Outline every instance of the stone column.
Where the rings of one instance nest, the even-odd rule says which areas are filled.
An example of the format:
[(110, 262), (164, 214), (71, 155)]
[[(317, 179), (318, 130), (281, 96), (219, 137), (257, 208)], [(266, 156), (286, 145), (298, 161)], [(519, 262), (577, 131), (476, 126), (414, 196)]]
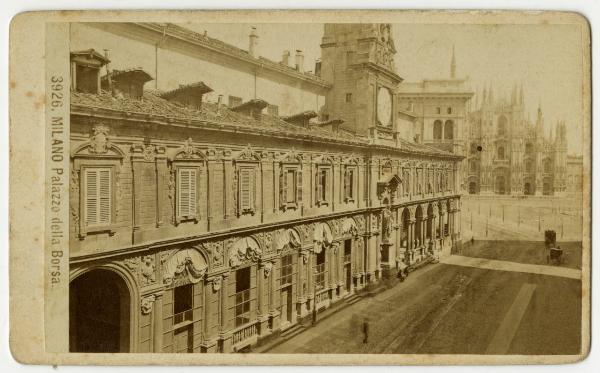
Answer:
[(153, 335), (153, 352), (158, 353), (162, 353), (163, 339), (163, 317), (162, 313), (163, 301), (163, 293), (159, 292), (154, 294), (155, 298), (153, 308), (153, 325), (152, 329)]
[(220, 290), (220, 320), (219, 325), (220, 337), (222, 341), (222, 352), (231, 352), (231, 338), (232, 336), (230, 332), (231, 328), (230, 322), (228, 316), (228, 293), (227, 295), (228, 287), (228, 273), (224, 273)]
[[(218, 299), (219, 295), (219, 291), (223, 285), (222, 278), (220, 275), (209, 279), (205, 282), (204, 291), (204, 308), (203, 333), (204, 335), (202, 348), (203, 352), (217, 352), (217, 345), (218, 339), (212, 326), (216, 325), (220, 325), (220, 315), (214, 316), (213, 304), (217, 305), (217, 312), (220, 303)], [(217, 303), (213, 303), (216, 299)]]
[(304, 317), (307, 311), (306, 306), (306, 289), (307, 285), (305, 284), (306, 280), (306, 273), (305, 252), (301, 251), (297, 259), (298, 260), (297, 277), (297, 289), (296, 293), (297, 297), (297, 301), (296, 305), (297, 309), (297, 313), (299, 317)]
[(233, 189), (233, 179), (234, 173), (233, 164), (231, 158), (223, 158), (224, 176), (224, 190), (227, 193), (223, 193), (223, 206), (224, 210), (223, 219), (226, 220), (230, 218), (234, 213), (234, 201), (233, 194), (228, 192)]
[(216, 155), (209, 155), (207, 161), (207, 165), (206, 172), (207, 178), (206, 182), (207, 182), (206, 188), (207, 192), (206, 194), (207, 198), (206, 205), (206, 210), (207, 228), (210, 232), (211, 227), (213, 206), (214, 202), (212, 196), (214, 182), (215, 174), (215, 169)]
[(274, 271), (275, 267), (275, 263), (271, 262), (272, 268), (268, 277), (267, 277), (269, 285), (268, 293), (269, 305), (269, 315), (272, 320), (272, 330), (278, 330), (280, 325), (280, 313), (278, 310), (280, 306), (280, 301), (281, 299), (277, 289), (277, 277)]
[(158, 153), (156, 159), (156, 197), (156, 226), (161, 227), (169, 214), (166, 213), (168, 204), (165, 200), (165, 196), (168, 195), (168, 189), (165, 182), (168, 178), (167, 159), (164, 147), (159, 147), (157, 150)]
[(280, 207), (280, 199), (279, 195), (280, 195), (279, 189), (280, 187), (279, 183), (280, 177), (280, 166), (279, 162), (274, 162), (273, 165), (273, 191), (272, 195), (273, 201), (273, 210), (272, 210), (274, 214), (277, 213)]
[(269, 265), (261, 262), (258, 267), (257, 280), (257, 290), (258, 312), (257, 316), (258, 324), (258, 331), (259, 335), (263, 336), (269, 333), (268, 326), (268, 319), (269, 319), (265, 300), (267, 291), (265, 289), (265, 265)]

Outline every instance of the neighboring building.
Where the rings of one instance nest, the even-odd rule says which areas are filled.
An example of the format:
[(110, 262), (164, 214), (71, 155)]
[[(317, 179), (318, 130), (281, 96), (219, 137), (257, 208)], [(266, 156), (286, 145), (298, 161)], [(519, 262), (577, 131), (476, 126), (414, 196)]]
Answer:
[[(323, 309), (384, 276), (400, 262), (413, 265), (460, 243), (460, 176), (456, 170), (463, 157), (403, 137), (400, 123), (417, 119), (413, 114), (396, 111), (399, 78), (392, 63), (395, 52), (388, 25), (325, 25), (321, 77), (303, 72), (301, 60), (297, 69), (252, 54), (256, 34), (250, 33), (248, 52), (171, 24), (73, 24), (72, 45), (81, 47), (82, 39), (98, 49), (111, 48), (110, 57), (87, 48), (73, 49), (71, 111), (70, 351), (121, 352), (236, 352), (291, 327), (313, 311)], [(206, 97), (228, 97), (221, 79), (252, 85), (255, 79), (244, 80), (250, 70), (263, 82), (254, 86), (255, 94), (234, 93), (242, 100), (210, 100)], [(174, 72), (156, 70), (171, 83), (148, 91), (154, 66), (127, 66), (129, 55), (160, 67), (168, 63), (182, 67)], [(180, 69), (195, 74), (195, 81), (173, 80)], [(324, 107), (318, 107), (318, 97), (325, 97)], [(109, 40), (109, 45), (94, 45), (99, 40)], [(263, 87), (278, 87), (278, 95)], [(347, 82), (356, 78), (356, 90)], [(352, 65), (342, 62), (349, 54)]]
[(566, 179), (567, 187), (567, 193), (572, 196), (581, 196), (583, 189), (583, 157), (574, 155), (568, 155), (566, 161), (566, 165), (567, 175)]
[(564, 195), (566, 191), (566, 155), (567, 149), (566, 126), (565, 122), (558, 122), (549, 137), (544, 136), (544, 122), (541, 107), (538, 108), (536, 122), (532, 123), (525, 116), (525, 106), (523, 90), (514, 86), (510, 99), (495, 99), (493, 89), (484, 89), (481, 103), (469, 116), (468, 144), (466, 188), (469, 194), (544, 195)]
[[(397, 98), (397, 112), (399, 117), (413, 116), (412, 123), (408, 119), (403, 125), (405, 138), (411, 138), (417, 142), (429, 145), (459, 155), (466, 156), (466, 150), (465, 141), (468, 128), (468, 118), (470, 107), (470, 100), (474, 94), (468, 86), (468, 78), (456, 78), (456, 59), (453, 47), (450, 65), (450, 73), (449, 78), (439, 79), (427, 79), (414, 83), (404, 83), (399, 86)], [(463, 161), (457, 171), (461, 176), (460, 189), (464, 188), (462, 180), (465, 176), (465, 165)]]

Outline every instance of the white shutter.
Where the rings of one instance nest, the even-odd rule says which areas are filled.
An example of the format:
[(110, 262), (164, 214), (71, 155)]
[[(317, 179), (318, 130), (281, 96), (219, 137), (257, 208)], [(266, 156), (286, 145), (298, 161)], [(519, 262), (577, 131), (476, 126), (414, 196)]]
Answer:
[(110, 224), (111, 220), (112, 200), (111, 168), (86, 168), (84, 173), (85, 181), (85, 219), (86, 225), (93, 226)]
[(302, 185), (302, 169), (301, 171), (300, 169), (296, 171), (297, 176), (296, 177), (297, 186), (296, 193), (296, 202), (300, 204), (301, 202), (302, 204), (302, 192), (303, 194)]
[(177, 189), (178, 201), (177, 205), (179, 218), (188, 218), (195, 217), (196, 213), (196, 202), (197, 200), (196, 195), (197, 185), (196, 187), (197, 174), (196, 170), (191, 168), (180, 168), (178, 171), (178, 180)]
[(98, 169), (85, 169), (85, 182), (86, 186), (85, 193), (85, 217), (87, 225), (96, 225), (98, 218)]
[(98, 219), (98, 224), (103, 225), (110, 224), (111, 212), (111, 173), (110, 169), (100, 169), (99, 172), (99, 177), (98, 194), (99, 198)]
[(240, 169), (240, 202), (241, 210), (248, 210), (252, 209), (252, 199), (251, 201), (252, 195), (252, 177), (250, 169)]

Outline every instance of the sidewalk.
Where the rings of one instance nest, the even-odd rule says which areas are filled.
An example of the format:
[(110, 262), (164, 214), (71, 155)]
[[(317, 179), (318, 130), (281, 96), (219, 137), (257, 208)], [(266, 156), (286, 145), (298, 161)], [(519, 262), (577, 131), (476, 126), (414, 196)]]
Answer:
[(469, 257), (457, 255), (453, 255), (448, 257), (441, 259), (440, 263), (462, 266), (493, 270), (507, 271), (545, 275), (562, 277), (581, 280), (581, 271), (576, 269), (554, 266), (529, 264), (506, 261)]

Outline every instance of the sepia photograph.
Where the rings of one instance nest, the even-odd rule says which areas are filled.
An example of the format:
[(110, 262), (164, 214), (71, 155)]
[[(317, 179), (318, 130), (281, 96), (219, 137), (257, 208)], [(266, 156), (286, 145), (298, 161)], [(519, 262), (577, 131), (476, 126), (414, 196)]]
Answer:
[(55, 353), (103, 353), (299, 355), (309, 364), (320, 356), (467, 355), (500, 356), (559, 356), (570, 362), (582, 359), (589, 349), (590, 189), (589, 28), (584, 18), (570, 13), (533, 13), (523, 19), (472, 17), (461, 22), (429, 22), (425, 11), (417, 21), (368, 22), (358, 18), (337, 22), (328, 17), (291, 22), (244, 17), (242, 22), (153, 19), (51, 22), (46, 25), (46, 181), (48, 185), (44, 307), (45, 348)]

